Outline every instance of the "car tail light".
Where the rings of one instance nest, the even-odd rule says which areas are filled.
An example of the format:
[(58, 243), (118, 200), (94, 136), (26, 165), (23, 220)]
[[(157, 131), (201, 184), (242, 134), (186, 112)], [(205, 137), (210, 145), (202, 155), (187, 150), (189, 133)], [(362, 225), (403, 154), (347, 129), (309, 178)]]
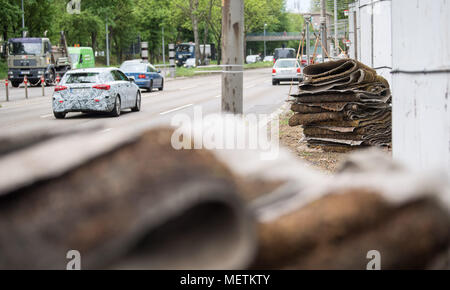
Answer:
[(276, 74), (276, 70), (277, 69), (273, 68), (272, 73), (275, 74)]
[(66, 86), (56, 85), (54, 90), (55, 92), (60, 91), (66, 90), (68, 88)]
[(297, 73), (301, 73), (301, 68), (297, 68)]
[(138, 75), (138, 78), (141, 79), (145, 79), (146, 77), (146, 75), (145, 74), (142, 74)]
[(104, 84), (100, 84), (98, 85), (94, 85), (93, 88), (96, 89), (104, 90), (108, 90), (110, 89), (110, 85)]

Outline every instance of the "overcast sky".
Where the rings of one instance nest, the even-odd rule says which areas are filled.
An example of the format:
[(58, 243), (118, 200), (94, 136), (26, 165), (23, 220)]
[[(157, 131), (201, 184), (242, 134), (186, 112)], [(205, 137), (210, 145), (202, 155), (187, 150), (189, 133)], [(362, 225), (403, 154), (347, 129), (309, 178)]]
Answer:
[(286, 7), (288, 11), (295, 12), (308, 12), (310, 8), (310, 4), (311, 0), (287, 0), (286, 3)]

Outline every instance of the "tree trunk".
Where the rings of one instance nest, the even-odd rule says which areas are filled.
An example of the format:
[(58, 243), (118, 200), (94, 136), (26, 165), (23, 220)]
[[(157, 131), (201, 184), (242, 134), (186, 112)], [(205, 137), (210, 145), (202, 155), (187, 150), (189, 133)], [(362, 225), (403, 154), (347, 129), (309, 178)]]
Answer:
[(200, 45), (198, 29), (198, 16), (197, 14), (198, 10), (199, 0), (190, 0), (189, 5), (190, 3), (190, 12), (192, 25), (194, 33), (195, 50), (195, 54), (196, 66), (199, 66), (200, 62), (200, 57), (199, 59), (200, 53)]
[(95, 56), (96, 49), (96, 46), (97, 32), (92, 32), (91, 35), (91, 40), (92, 48)]
[(205, 22), (205, 26), (203, 44), (204, 44), (203, 51), (202, 59), (202, 63), (205, 63), (206, 53), (206, 43), (208, 39), (209, 29), (209, 25), (212, 15), (213, 0), (210, 0), (209, 5), (209, 9), (206, 21)]

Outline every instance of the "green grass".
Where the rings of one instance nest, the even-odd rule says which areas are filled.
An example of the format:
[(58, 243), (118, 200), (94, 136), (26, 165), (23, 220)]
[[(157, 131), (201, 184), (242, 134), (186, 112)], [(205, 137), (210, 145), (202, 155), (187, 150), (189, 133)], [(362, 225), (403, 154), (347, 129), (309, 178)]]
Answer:
[(8, 69), (6, 61), (0, 60), (0, 79), (3, 80), (7, 78)]
[(195, 75), (195, 70), (197, 69), (193, 68), (177, 67), (176, 70), (176, 77), (191, 77)]
[(274, 65), (273, 64), (272, 62), (256, 62), (258, 63), (246, 64), (244, 65), (244, 69), (249, 69), (266, 68), (270, 68)]
[[(222, 67), (218, 66), (210, 66), (208, 67), (201, 67), (193, 68), (177, 67), (176, 70), (176, 77), (191, 77), (196, 75), (200, 75), (204, 74), (213, 73), (217, 72), (222, 71)], [(259, 63), (245, 64), (244, 65), (244, 69), (272, 68), (272, 62), (257, 62)]]

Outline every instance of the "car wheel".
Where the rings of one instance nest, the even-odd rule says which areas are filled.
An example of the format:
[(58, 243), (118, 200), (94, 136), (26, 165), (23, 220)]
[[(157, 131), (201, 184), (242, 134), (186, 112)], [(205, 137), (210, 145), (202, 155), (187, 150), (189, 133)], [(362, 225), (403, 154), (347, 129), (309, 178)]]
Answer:
[(141, 107), (141, 95), (139, 91), (138, 90), (136, 97), (136, 102), (135, 107), (132, 108), (133, 113), (134, 112), (136, 112), (140, 111)]
[(121, 101), (119, 96), (116, 96), (114, 107), (111, 113), (112, 116), (116, 117), (120, 116), (121, 112)]
[(151, 80), (150, 83), (150, 85), (148, 89), (147, 90), (148, 92), (152, 92), (153, 90), (153, 80)]
[(52, 68), (49, 73), (48, 78), (45, 80), (46, 86), (50, 86), (54, 84), (55, 82), (56, 77), (55, 76), (55, 72)]
[(161, 87), (157, 89), (160, 91), (163, 91), (164, 87), (164, 80), (162, 80)]
[(56, 119), (64, 119), (66, 115), (66, 113), (64, 112), (53, 112)]
[(279, 84), (279, 82), (275, 80), (272, 80), (272, 83), (274, 86)]
[(11, 83), (14, 88), (18, 88), (21, 83), (20, 81), (11, 81)]

